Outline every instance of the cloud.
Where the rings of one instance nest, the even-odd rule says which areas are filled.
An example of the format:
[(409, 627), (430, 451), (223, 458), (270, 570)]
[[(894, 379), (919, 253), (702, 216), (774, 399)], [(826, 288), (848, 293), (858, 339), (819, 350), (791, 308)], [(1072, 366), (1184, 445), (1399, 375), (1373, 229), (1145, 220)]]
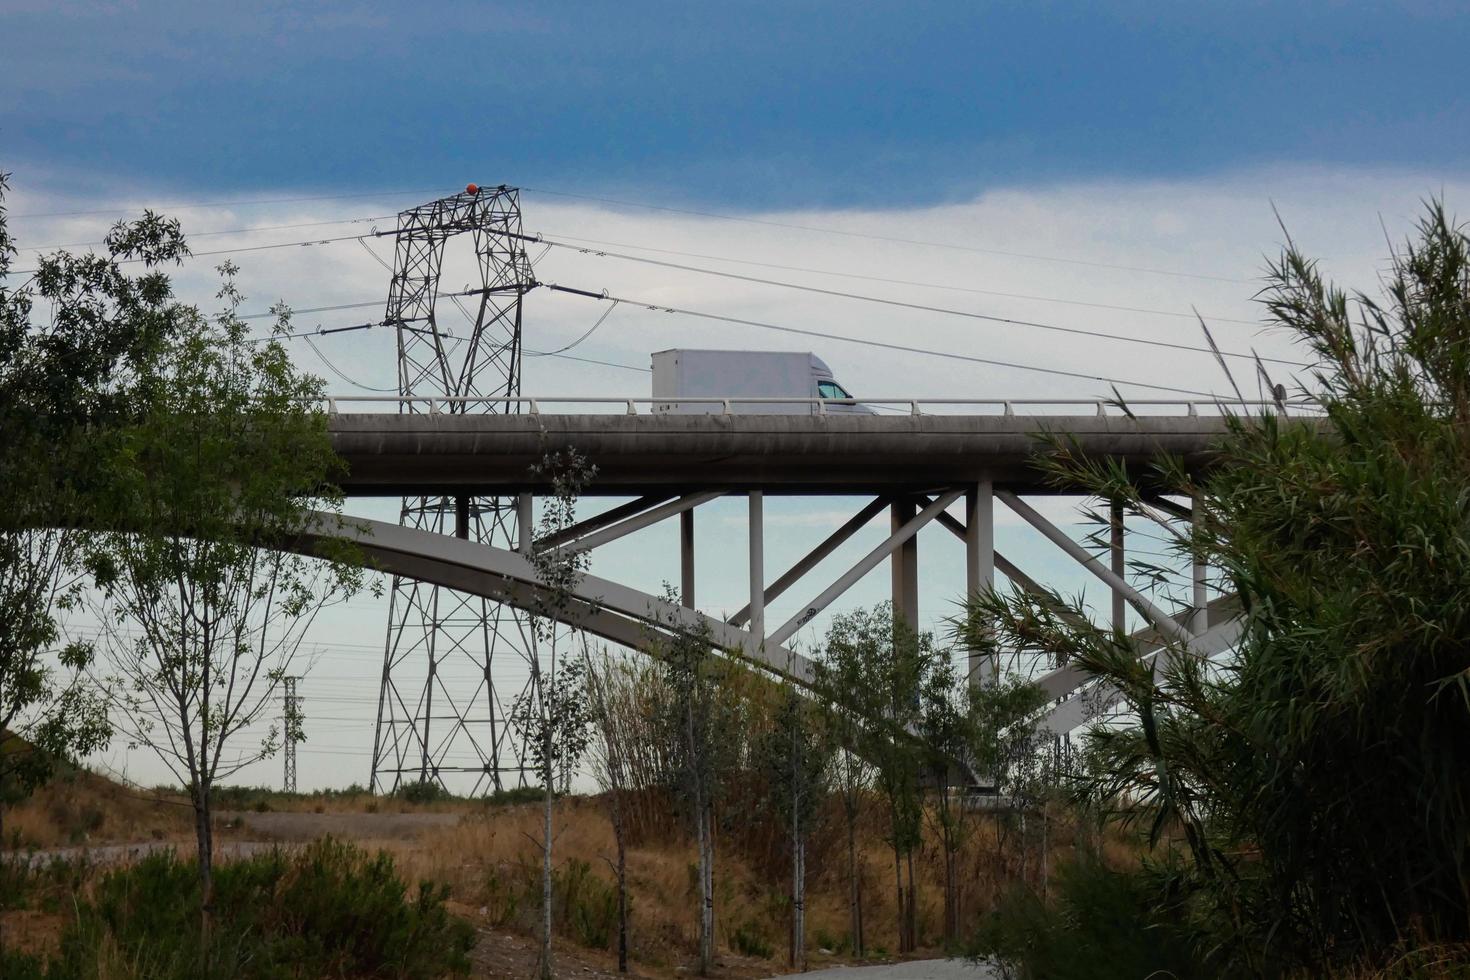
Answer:
[[(1184, 180), (1075, 182), (1046, 187), (996, 187), (955, 203), (913, 208), (750, 212), (738, 221), (599, 204), (528, 191), (523, 197), (527, 231), (620, 243), (602, 247), (678, 263), (1010, 318), (1184, 344), (1200, 344), (1200, 330), (1188, 315), (1198, 309), (1226, 349), (1289, 359), (1301, 356), (1283, 336), (1258, 326), (1260, 273), (1281, 239), (1273, 206), (1303, 249), (1348, 287), (1375, 288), (1386, 250), (1380, 218), (1394, 240), (1407, 235), (1426, 195), (1443, 195), (1452, 210), (1470, 208), (1470, 181), (1442, 174), (1283, 165)], [(641, 300), (847, 336), (1204, 391), (1229, 390), (1210, 356), (884, 306), (554, 248), (536, 267), (539, 279)], [(815, 350), (854, 393), (870, 396), (1063, 398), (1107, 396), (1104, 383), (787, 335), (660, 312), (628, 303), (571, 354), (646, 367), (649, 351), (676, 346)], [(363, 302), (366, 308), (297, 316), (298, 328), (341, 326), (380, 318), (389, 274), (359, 244), (346, 242), (198, 257), (176, 275), (180, 296), (211, 310), (216, 286), (212, 267), (227, 256), (239, 264), (249, 313), (282, 299), (297, 309)], [(179, 211), (188, 231), (201, 232), (390, 215), (402, 198), (200, 207)], [(743, 515), (737, 501), (721, 501), (699, 525), (699, 594), (730, 609), (745, 592)], [(103, 187), (60, 171), (44, 188), (22, 167), (8, 210), (23, 214), (180, 199), (167, 188)], [(766, 505), (768, 523), (783, 530), (767, 546), (767, 574), (773, 578), (860, 505), (772, 498)], [(647, 375), (575, 361), (527, 357), (523, 385), (528, 395), (646, 395)], [(679, 577), (676, 524), (634, 534), (600, 556), (593, 572), (653, 590)], [(526, 300), (525, 344), (534, 350), (561, 347), (585, 332), (606, 307), (595, 300), (537, 291)], [(331, 335), (316, 342), (339, 371), (367, 386), (395, 384), (393, 336), (380, 329)], [(1067, 593), (1099, 587), (1005, 510), (998, 510), (998, 536), (1008, 555)], [(962, 549), (938, 532), (920, 548), (925, 615), (939, 621), (963, 585)], [(340, 757), (302, 754), (303, 780), (336, 783), (365, 780), (374, 701), (369, 683), (335, 714), (363, 719), (359, 769), (343, 771)], [(112, 216), (78, 215), (13, 220), (21, 245), (99, 240)], [(333, 623), (327, 646), (345, 643), (372, 676), (387, 612), (360, 609)], [(374, 225), (368, 222), (194, 238), (198, 251), (353, 235)], [(846, 551), (772, 610), (772, 620), (797, 608), (852, 559)], [(845, 602), (876, 602), (889, 592), (880, 568)], [(330, 391), (350, 391), (302, 344), (293, 350), (303, 368), (327, 375)], [(1041, 503), (1053, 521), (1074, 523), (1075, 501), (1058, 497)], [(445, 283), (469, 282), (471, 269), (462, 254), (447, 263)], [(847, 547), (859, 553), (882, 539), (880, 521)], [(340, 681), (329, 671), (307, 691), (331, 692)], [(391, 264), (391, 239), (374, 239), (370, 247)], [(127, 762), (147, 782), (155, 773), (140, 756)], [(393, 512), (391, 501), (356, 505), (379, 516)], [(945, 290), (880, 281), (897, 279), (962, 287)], [(220, 189), (211, 201), (251, 197)], [(660, 191), (649, 189), (636, 198), (660, 204)], [(1116, 306), (1165, 311), (1186, 316), (1130, 312)], [(444, 322), (461, 330), (452, 307)], [(821, 636), (825, 620), (802, 635)], [(287, 189), (260, 198), (299, 196)], [(799, 230), (795, 224), (847, 234)], [(273, 769), (246, 778), (273, 779)]]

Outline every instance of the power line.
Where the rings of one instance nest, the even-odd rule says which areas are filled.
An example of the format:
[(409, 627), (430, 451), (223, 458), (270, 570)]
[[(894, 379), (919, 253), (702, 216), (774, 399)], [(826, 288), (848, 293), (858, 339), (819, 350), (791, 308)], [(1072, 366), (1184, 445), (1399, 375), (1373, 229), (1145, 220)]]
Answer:
[(590, 201), (617, 206), (641, 208), (649, 210), (855, 238), (960, 251), (1115, 270), (1228, 283), (1253, 283), (1253, 280), (1103, 262), (915, 239), (911, 239), (714, 212), (650, 204), (546, 189), (521, 186), (522, 191)]
[[(879, 283), (910, 286), (1006, 298), (1186, 319), (1193, 321), (1199, 316), (1193, 312), (1158, 309), (994, 290), (927, 281), (902, 279), (737, 258), (728, 256), (661, 248), (633, 243), (614, 242), (552, 232), (550, 236), (572, 242), (632, 249), (660, 254), (675, 255), (785, 271), (844, 278)], [(1257, 320), (1212, 316), (1207, 318), (1212, 322), (1257, 326), (1263, 325)]]
[[(527, 348), (522, 352), (528, 356), (556, 358), (650, 374), (651, 369), (625, 363), (562, 353), (569, 347), (556, 351), (540, 351)], [(306, 331), (279, 335), (278, 339), (289, 340), (303, 339), (311, 343), (312, 337), (323, 337), (388, 325), (384, 322), (378, 321), (331, 328), (319, 328), (314, 331)], [(389, 393), (398, 390), (373, 388), (357, 383), (333, 367), (334, 372), (347, 383), (369, 391)], [(312, 344), (318, 355), (325, 361), (325, 356)], [(273, 314), (253, 314), (249, 317), (269, 316)], [(451, 335), (448, 339), (457, 342), (461, 339)], [(346, 307), (377, 304), (347, 304)], [(263, 341), (272, 338), (259, 338)]]
[[(274, 231), (357, 223), (385, 220), (396, 216), (391, 214), (318, 221), (222, 230), (202, 231), (190, 231), (185, 236), (186, 240), (204, 237), (251, 234)], [(106, 245), (106, 240), (96, 241), (62, 243), (40, 246), (24, 246), (24, 250), (43, 252), (55, 249), (90, 247)]]
[(576, 347), (589, 338), (608, 318), (617, 306), (617, 302), (613, 302), (598, 318), (591, 327), (574, 341), (554, 351), (538, 352), (538, 356), (552, 356), (561, 354)]
[(934, 357), (1106, 383), (1209, 398), (1218, 397), (1215, 393), (1045, 367), (866, 339), (781, 325), (760, 321), (675, 307), (611, 295), (605, 291), (599, 293), (550, 283), (541, 283), (544, 288), (595, 299), (615, 301), (643, 307), (651, 311), (671, 313), (793, 334)]
[(309, 336), (301, 337), (325, 365), (341, 380), (352, 386), (366, 391), (378, 393), (397, 393), (398, 388), (381, 388), (365, 385), (353, 379), (340, 369), (320, 350)]
[[(359, 235), (334, 237), (330, 238), (273, 243), (251, 246), (243, 246), (199, 252), (192, 252), (180, 258), (195, 258), (269, 250), (292, 247), (307, 247), (359, 240), (370, 237), (376, 237), (372, 232)], [(142, 258), (114, 259), (119, 264), (130, 264), (146, 261)], [(34, 268), (21, 270), (12, 270), (13, 275), (33, 274), (40, 270)]]
[[(669, 262), (664, 260), (588, 248), (543, 237), (534, 239), (556, 247), (572, 249), (582, 254), (617, 259), (746, 282), (914, 310), (1070, 334), (1204, 354), (1215, 354), (1207, 347), (1115, 334), (1036, 321), (1018, 319), (867, 295)], [(1222, 356), (1266, 362), (1301, 368), (1309, 367), (1306, 363), (1270, 357), (1259, 357), (1253, 353), (1219, 351)]]
[(269, 204), (407, 196), (434, 193), (443, 188), (429, 189), (373, 192), (244, 200), (158, 204), (142, 208), (132, 207), (76, 210), (70, 211), (37, 212), (11, 215), (15, 218), (36, 218), (102, 214), (128, 214), (140, 210), (171, 211), (233, 206), (255, 206)]

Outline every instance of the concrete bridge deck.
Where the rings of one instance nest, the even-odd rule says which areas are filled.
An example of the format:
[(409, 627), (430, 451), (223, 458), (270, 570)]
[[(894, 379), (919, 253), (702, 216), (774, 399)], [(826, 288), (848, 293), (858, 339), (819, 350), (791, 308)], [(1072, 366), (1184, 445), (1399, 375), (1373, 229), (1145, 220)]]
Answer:
[(1208, 467), (1211, 447), (1226, 431), (1220, 416), (1030, 415), (791, 415), (335, 413), (329, 422), (334, 446), (350, 467), (342, 488), (351, 495), (445, 494), (498, 495), (547, 492), (549, 485), (530, 471), (547, 453), (573, 446), (599, 468), (588, 495), (630, 495), (694, 490), (866, 494), (971, 485), (984, 478), (1019, 493), (1052, 493), (1036, 463), (1040, 433), (1065, 433), (1090, 454), (1118, 458), (1141, 469), (1165, 454), (1181, 457), (1189, 468)]

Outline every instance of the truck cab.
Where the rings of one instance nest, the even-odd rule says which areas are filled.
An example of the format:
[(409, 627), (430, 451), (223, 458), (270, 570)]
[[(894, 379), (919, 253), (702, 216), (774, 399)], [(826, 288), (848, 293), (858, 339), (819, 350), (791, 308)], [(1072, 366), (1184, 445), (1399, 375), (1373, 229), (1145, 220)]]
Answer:
[[(727, 410), (723, 402), (714, 399), (733, 399), (727, 411), (740, 414), (874, 414), (869, 407), (856, 403), (825, 362), (811, 352), (784, 352), (684, 349), (673, 349), (652, 353), (652, 391), (655, 413), (684, 414), (722, 414)], [(784, 396), (802, 401), (782, 402)], [(739, 399), (764, 399), (757, 402), (743, 402)]]

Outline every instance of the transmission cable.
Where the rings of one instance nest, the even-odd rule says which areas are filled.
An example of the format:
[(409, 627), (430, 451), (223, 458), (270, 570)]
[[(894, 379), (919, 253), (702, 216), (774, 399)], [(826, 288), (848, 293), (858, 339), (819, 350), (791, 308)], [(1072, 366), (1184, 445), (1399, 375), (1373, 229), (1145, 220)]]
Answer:
[[(1164, 310), (1032, 294), (1026, 294), (928, 281), (904, 279), (743, 259), (729, 256), (662, 248), (640, 244), (607, 241), (551, 232), (550, 236), (574, 243), (635, 249), (640, 251), (718, 261), (741, 265), (895, 285), (901, 285), (1023, 300), (1196, 320), (1197, 313), (1178, 310)], [(1208, 321), (1260, 327), (1259, 320), (1211, 316)]]
[[(542, 237), (536, 239), (552, 246), (570, 249), (586, 255), (612, 258), (711, 276), (908, 309), (1030, 328), (1190, 352), (1214, 355), (1215, 351), (1207, 347), (1115, 334), (1036, 321), (1032, 321), (854, 293), (694, 266), (641, 256), (595, 249)], [(1258, 360), (1298, 368), (1309, 367), (1306, 363), (1239, 352), (1219, 351), (1220, 355), (1254, 361)]]
[(1220, 397), (1215, 393), (1129, 380), (962, 354), (866, 339), (675, 307), (612, 295), (606, 291), (597, 292), (549, 283), (539, 283), (543, 288), (594, 299), (619, 302), (643, 307), (651, 311), (678, 314), (722, 322), (902, 352), (1079, 379), (1209, 398)]
[[(395, 217), (394, 215), (374, 215), (349, 218), (221, 230), (187, 232), (184, 236), (186, 240), (190, 240), (203, 237), (252, 234), (265, 232), (377, 221)], [(95, 241), (63, 243), (41, 246), (22, 246), (27, 251), (45, 252), (56, 249), (91, 247), (106, 245), (106, 240)]]
[(814, 232), (852, 238), (937, 248), (1115, 270), (1219, 282), (1253, 284), (1254, 280), (1102, 262), (916, 239), (911, 239), (765, 219), (607, 198), (561, 191), (521, 186), (522, 191), (590, 201), (598, 203), (780, 228)]
[(589, 338), (608, 318), (618, 306), (616, 299), (599, 317), (595, 323), (583, 334), (571, 343), (554, 351), (532, 352), (536, 356), (549, 356), (561, 354), (576, 347)]
[[(145, 206), (144, 209), (160, 212), (234, 206), (254, 206), (270, 204), (407, 196), (433, 193), (437, 190), (414, 190), (389, 191), (247, 200), (160, 204)], [(13, 218), (36, 218), (102, 214), (129, 214), (140, 209), (132, 207), (111, 208), (28, 213), (12, 215)]]
[(303, 336), (299, 339), (303, 339), (327, 368), (343, 381), (354, 387), (371, 392), (380, 393), (397, 393), (399, 389), (396, 386), (392, 388), (380, 388), (366, 385), (359, 382), (350, 377), (336, 366), (317, 346), (310, 336)]
[[(319, 327), (315, 330), (281, 334), (271, 338), (259, 338), (252, 342), (263, 342), (270, 339), (293, 340), (303, 339), (308, 341), (319, 356), (326, 360), (311, 338), (322, 338), (341, 333), (352, 332), (391, 325), (383, 321), (377, 321), (330, 328)], [(541, 351), (523, 347), (525, 355), (537, 357), (551, 357), (649, 374), (651, 369), (625, 363), (563, 353), (571, 346), (555, 351)], [(330, 367), (346, 382), (360, 388), (376, 392), (396, 392), (398, 389), (378, 389), (363, 385), (344, 375), (329, 363)], [(464, 339), (453, 335), (444, 335), (451, 347), (462, 343)], [(273, 314), (252, 314), (251, 316), (268, 316)]]
[[(331, 238), (272, 243), (253, 246), (244, 246), (198, 252), (191, 252), (178, 258), (195, 258), (219, 255), (252, 252), (292, 247), (307, 247), (359, 240), (370, 237), (378, 237), (373, 232), (360, 235), (340, 236)], [(119, 264), (129, 264), (147, 261), (143, 258), (132, 258), (112, 259)], [(21, 270), (11, 270), (12, 275), (35, 274), (39, 269), (32, 268)]]

